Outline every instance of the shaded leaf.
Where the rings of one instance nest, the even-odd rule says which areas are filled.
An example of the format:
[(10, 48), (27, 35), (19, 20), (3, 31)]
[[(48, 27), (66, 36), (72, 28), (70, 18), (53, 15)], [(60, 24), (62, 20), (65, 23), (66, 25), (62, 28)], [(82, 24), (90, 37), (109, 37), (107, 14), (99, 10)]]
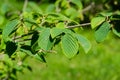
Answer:
[(31, 46), (27, 45), (22, 45), (20, 50), (26, 53), (30, 56), (33, 56), (33, 54), (31, 50)]
[(113, 33), (117, 36), (120, 37), (120, 27), (119, 29), (120, 21), (118, 20), (113, 22), (114, 27), (112, 29)]
[(32, 54), (33, 52), (34, 54), (41, 49), (38, 45), (38, 41), (36, 41), (31, 47)]
[(32, 36), (31, 42), (31, 46), (37, 41), (39, 37), (39, 33), (36, 31), (35, 31)]
[(35, 54), (34, 57), (40, 61), (45, 62), (46, 62), (45, 58), (43, 54)]
[(33, 11), (37, 12), (42, 13), (42, 11), (39, 6), (35, 3), (33, 2), (29, 2), (28, 5), (30, 6)]
[(55, 5), (53, 4), (49, 4), (51, 5), (47, 5), (49, 6), (47, 7), (45, 12), (47, 13), (52, 12), (55, 10)]
[(93, 30), (95, 28), (104, 22), (105, 21), (105, 17), (96, 17), (91, 20), (91, 26)]
[(64, 53), (66, 57), (71, 58), (73, 57), (77, 54), (79, 46), (77, 42), (76, 38), (75, 38), (71, 35), (69, 34), (64, 35), (62, 38), (62, 42), (61, 40), (62, 43), (61, 44), (63, 52)]
[(23, 21), (26, 22), (27, 22), (26, 25), (27, 23), (31, 24), (36, 26), (39, 27), (39, 26), (35, 20), (31, 18), (24, 18)]
[(16, 43), (9, 41), (7, 41), (6, 44), (6, 52), (9, 56), (10, 58), (12, 54), (17, 50), (17, 46)]
[(119, 37), (120, 37), (120, 32), (119, 32), (115, 29), (113, 28), (112, 30), (115, 35)]
[(97, 42), (101, 42), (104, 41), (108, 34), (110, 30), (110, 24), (108, 22), (104, 22), (95, 32), (95, 38)]
[(78, 40), (78, 41), (84, 50), (86, 54), (87, 52), (88, 54), (89, 49), (90, 51), (91, 45), (91, 44), (88, 39), (87, 40), (84, 36), (77, 34), (75, 34), (75, 36)]
[(110, 20), (119, 21), (120, 21), (120, 15), (112, 15), (110, 18)]

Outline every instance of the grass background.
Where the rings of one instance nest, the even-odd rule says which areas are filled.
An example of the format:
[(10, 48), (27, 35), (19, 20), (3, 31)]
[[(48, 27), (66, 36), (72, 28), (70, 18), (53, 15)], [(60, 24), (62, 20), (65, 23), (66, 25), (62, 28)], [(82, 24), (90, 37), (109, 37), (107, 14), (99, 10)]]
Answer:
[(62, 52), (61, 51), (60, 45), (55, 48), (58, 52), (53, 54), (51, 53), (46, 56), (47, 63), (44, 63), (40, 62), (37, 60), (30, 57), (25, 61), (29, 63), (28, 64), (32, 66), (33, 71), (31, 72), (26, 69), (24, 69), (24, 73), (18, 73), (18, 79), (21, 80), (120, 80), (120, 40), (116, 37), (112, 35), (114, 34), (110, 34), (107, 38), (103, 43), (96, 43), (93, 36), (94, 36), (91, 32), (85, 31), (82, 34), (88, 38), (92, 44), (92, 48), (87, 55), (86, 55), (81, 47), (80, 50), (79, 54), (74, 57), (74, 58), (70, 60), (64, 56)]

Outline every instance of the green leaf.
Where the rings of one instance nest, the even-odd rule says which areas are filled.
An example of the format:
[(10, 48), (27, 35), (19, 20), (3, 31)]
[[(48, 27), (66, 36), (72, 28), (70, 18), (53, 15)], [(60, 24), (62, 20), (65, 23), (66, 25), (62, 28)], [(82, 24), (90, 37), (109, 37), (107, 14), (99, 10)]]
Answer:
[(0, 24), (1, 26), (4, 22), (4, 17), (2, 16), (0, 16)]
[(33, 11), (37, 12), (42, 13), (42, 11), (39, 6), (35, 3), (33, 2), (29, 2), (28, 5), (30, 6)]
[(84, 8), (83, 7), (82, 2), (79, 0), (71, 0), (72, 3), (76, 4), (79, 8), (80, 9)]
[(120, 37), (120, 32), (119, 32), (115, 29), (113, 28), (112, 30), (115, 35), (119, 37)]
[[(113, 23), (114, 26), (112, 28), (113, 33), (117, 36), (120, 37), (120, 20), (115, 20)], [(114, 18), (117, 17), (120, 17), (120, 16), (116, 16), (118, 15), (114, 16)], [(119, 19), (120, 19), (120, 18), (117, 18)]]
[(64, 29), (65, 27), (65, 26), (64, 22), (61, 22), (57, 24), (56, 27), (59, 28)]
[(4, 15), (10, 10), (10, 7), (8, 3), (3, 3), (1, 4), (1, 8), (0, 12)]
[(45, 12), (48, 13), (53, 12), (55, 9), (55, 5), (53, 4), (49, 4), (51, 5), (47, 5), (49, 6), (47, 7)]
[(40, 61), (45, 62), (46, 62), (46, 60), (43, 54), (35, 54), (34, 57)]
[(17, 47), (16, 43), (9, 41), (6, 43), (6, 53), (11, 57), (12, 54), (16, 51)]
[(33, 53), (31, 49), (31, 46), (27, 45), (22, 45), (20, 48), (21, 51), (26, 53), (30, 56), (33, 56)]
[(95, 38), (97, 42), (101, 42), (104, 41), (108, 34), (110, 30), (110, 24), (108, 22), (104, 22), (100, 27), (101, 28), (98, 28), (95, 32)]
[(33, 53), (37, 53), (35, 52), (37, 51), (41, 48), (38, 46), (38, 42), (39, 34), (37, 31), (35, 31), (32, 37), (31, 42), (31, 50)]
[(105, 21), (105, 17), (96, 17), (91, 20), (91, 26), (93, 30), (95, 28), (104, 22)]
[(53, 43), (50, 39), (50, 28), (46, 28), (42, 30), (40, 34), (38, 40), (38, 44), (40, 48), (41, 46), (41, 49), (46, 50), (50, 50), (52, 48), (53, 44)]
[(107, 17), (105, 16), (109, 16), (113, 15), (113, 12), (102, 12), (100, 13), (101, 15)]
[(2, 35), (4, 40), (6, 40), (6, 39), (15, 28), (19, 23), (19, 21), (18, 20), (15, 20), (8, 22), (3, 30), (3, 31)]
[(54, 27), (56, 28), (52, 28), (50, 31), (52, 39), (53, 38), (54, 38), (59, 35), (63, 33), (63, 29), (61, 29)]
[(27, 23), (24, 24), (28, 25), (32, 25), (31, 24), (36, 26), (39, 27), (39, 26), (34, 19), (30, 18), (24, 18), (23, 21)]
[(34, 43), (38, 40), (39, 36), (39, 33), (36, 31), (35, 31), (32, 36), (31, 41), (31, 46), (35, 44)]
[(67, 34), (62, 37), (62, 42), (61, 40), (62, 43), (61, 44), (63, 52), (64, 53), (66, 57), (71, 58), (75, 56), (77, 54), (79, 46), (77, 42), (77, 39), (73, 36), (71, 34)]
[(73, 34), (74, 32), (70, 29), (63, 29), (63, 31), (65, 34), (70, 33), (68, 34)]
[[(69, 15), (70, 19), (74, 20), (72, 19), (74, 19), (79, 15), (76, 9), (74, 8), (68, 8), (65, 12), (68, 17)], [(73, 15), (73, 13), (74, 13), (74, 14)]]
[(75, 34), (75, 36), (78, 40), (78, 41), (84, 50), (86, 54), (87, 52), (88, 54), (89, 49), (90, 51), (91, 45), (91, 44), (88, 39), (87, 40), (84, 36), (77, 34)]

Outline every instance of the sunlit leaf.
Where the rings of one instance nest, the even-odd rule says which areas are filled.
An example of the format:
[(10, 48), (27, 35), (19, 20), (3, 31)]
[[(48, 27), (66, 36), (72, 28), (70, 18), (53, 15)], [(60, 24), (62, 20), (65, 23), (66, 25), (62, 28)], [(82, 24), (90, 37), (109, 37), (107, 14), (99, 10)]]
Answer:
[(71, 58), (75, 56), (77, 54), (79, 46), (76, 38), (70, 34), (67, 34), (63, 36), (62, 39), (61, 44), (63, 52), (64, 53), (66, 57)]
[(91, 44), (88, 39), (81, 35), (77, 34), (75, 34), (75, 36), (78, 40), (78, 41), (84, 50), (86, 54), (87, 52), (88, 54), (89, 49), (90, 51), (91, 45)]
[(101, 12), (100, 14), (103, 16), (108, 17), (106, 16), (110, 16), (114, 13), (110, 12)]
[(2, 16), (0, 16), (0, 25), (2, 25), (4, 21), (4, 17)]
[(104, 41), (108, 34), (110, 30), (110, 24), (108, 22), (104, 22), (95, 32), (95, 38), (97, 42), (101, 42)]
[(20, 22), (17, 20), (13, 20), (9, 22), (8, 22), (3, 30), (3, 31), (2, 35), (4, 40), (6, 39), (15, 28), (18, 24)]
[(93, 29), (100, 25), (101, 24), (105, 21), (105, 17), (96, 17), (92, 19), (91, 22), (91, 28)]
[(41, 46), (41, 49), (46, 50), (50, 50), (52, 48), (53, 44), (53, 43), (50, 39), (50, 28), (46, 28), (42, 30), (40, 34), (38, 40), (38, 44), (40, 48)]
[(79, 0), (71, 0), (71, 2), (72, 2), (78, 6), (80, 10), (81, 9), (83, 8), (82, 2)]
[(57, 24), (56, 25), (57, 28), (61, 28), (61, 29), (65, 28), (65, 26), (64, 22), (61, 22)]
[(63, 33), (63, 30), (55, 27), (56, 28), (52, 28), (50, 31), (52, 39), (53, 38), (54, 38), (59, 35)]

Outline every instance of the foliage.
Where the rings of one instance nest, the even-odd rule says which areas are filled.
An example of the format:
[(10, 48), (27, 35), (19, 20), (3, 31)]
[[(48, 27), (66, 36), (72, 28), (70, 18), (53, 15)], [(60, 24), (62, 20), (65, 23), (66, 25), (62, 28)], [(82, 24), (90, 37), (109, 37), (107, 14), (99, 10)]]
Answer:
[[(35, 58), (43, 62), (46, 62), (45, 56), (49, 53), (55, 53), (54, 48), (56, 46), (61, 45), (62, 50), (64, 55), (70, 59), (74, 57), (78, 53), (82, 50), (79, 49), (81, 46), (86, 54), (90, 49), (91, 47), (89, 40), (80, 34), (74, 29), (72, 28), (81, 27), (81, 31), (83, 26), (85, 26), (89, 27), (91, 22), (91, 27), (95, 32), (95, 39), (98, 43), (104, 41), (111, 30), (116, 36), (120, 37), (119, 26), (118, 26), (120, 18), (120, 13), (119, 9), (117, 8), (118, 10), (114, 10), (115, 7), (119, 6), (120, 1), (116, 0), (103, 0), (99, 2), (95, 0), (92, 2), (88, 0), (57, 0), (53, 1), (47, 0), (38, 0), (32, 1), (24, 0), (26, 1), (18, 0), (18, 2), (15, 0), (11, 0), (7, 1), (7, 0), (2, 3), (0, 3), (1, 6), (0, 19), (1, 20), (0, 25), (5, 27), (0, 27), (1, 34), (0, 35), (0, 39), (1, 43), (0, 48), (0, 63), (3, 65), (0, 65), (2, 68), (0, 73), (1, 77), (2, 80), (6, 79), (10, 79), (12, 80), (16, 79), (16, 73), (17, 71), (21, 71), (25, 67), (31, 70), (31, 69), (28, 64), (23, 63), (27, 56), (30, 56)], [(15, 7), (11, 6), (14, 5)], [(15, 65), (15, 67), (12, 66)], [(105, 5), (102, 4), (104, 3)]]

